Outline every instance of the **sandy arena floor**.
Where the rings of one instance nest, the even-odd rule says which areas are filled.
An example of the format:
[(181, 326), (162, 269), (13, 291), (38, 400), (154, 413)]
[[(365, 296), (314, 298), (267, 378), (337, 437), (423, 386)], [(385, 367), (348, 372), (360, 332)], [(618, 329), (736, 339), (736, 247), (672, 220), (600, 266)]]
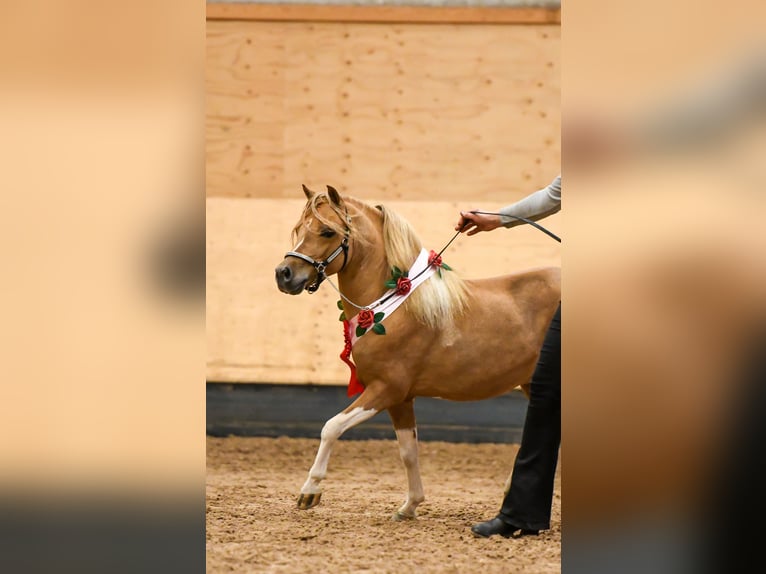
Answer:
[(296, 499), (319, 444), (318, 439), (207, 438), (207, 572), (344, 573), (349, 572), (380, 573), (442, 572), (465, 573), (560, 572), (560, 481), (557, 477), (551, 530), (536, 537), (475, 539), (469, 529), (473, 523), (493, 517), (499, 507), (504, 483), (518, 446), (491, 443), (476, 445), (433, 442), (420, 443), (420, 460), (426, 498), (415, 521), (395, 522), (390, 517), (405, 499), (406, 479), (395, 441), (340, 441), (331, 458), (321, 504), (307, 512), (296, 509)]

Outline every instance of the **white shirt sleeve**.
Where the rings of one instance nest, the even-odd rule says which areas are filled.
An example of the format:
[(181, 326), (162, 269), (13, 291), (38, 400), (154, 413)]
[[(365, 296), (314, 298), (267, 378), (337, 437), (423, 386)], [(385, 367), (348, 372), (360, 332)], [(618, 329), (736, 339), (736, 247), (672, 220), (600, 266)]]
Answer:
[(500, 210), (502, 226), (511, 227), (524, 223), (512, 217), (506, 217), (507, 215), (521, 217), (535, 221), (542, 219), (561, 210), (561, 176), (559, 175), (548, 186), (533, 193), (521, 200)]

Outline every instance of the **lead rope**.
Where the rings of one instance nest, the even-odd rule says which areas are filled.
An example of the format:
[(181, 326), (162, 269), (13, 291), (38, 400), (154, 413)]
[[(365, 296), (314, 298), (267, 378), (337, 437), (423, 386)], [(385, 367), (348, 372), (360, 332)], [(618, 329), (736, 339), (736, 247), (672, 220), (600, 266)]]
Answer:
[[(475, 214), (490, 215), (494, 215), (502, 217), (510, 217), (519, 220), (528, 224), (547, 234), (549, 236), (555, 240), (560, 243), (562, 242), (561, 238), (556, 235), (541, 225), (529, 219), (522, 217), (508, 214), (489, 212), (474, 210), (469, 213)], [(463, 230), (462, 230), (457, 232), (459, 233)]]
[(328, 276), (326, 280), (336, 291), (342, 299), (358, 309), (363, 310), (368, 307), (360, 306), (353, 302), (345, 296), (333, 282)]
[[(504, 217), (510, 217), (531, 225), (549, 236), (561, 244), (562, 239), (541, 225), (529, 219), (520, 216), (498, 213), (474, 210), (469, 212), (473, 214), (494, 215)], [(370, 309), (374, 307), (366, 306), (361, 306), (355, 303), (346, 297), (332, 281), (328, 276), (326, 279), (344, 301), (360, 310)], [(439, 258), (461, 233), (468, 224), (467, 222), (461, 229), (457, 231), (442, 249), (438, 253)], [(418, 277), (428, 269), (428, 266), (417, 275), (411, 279), (413, 280)], [(385, 302), (388, 298), (380, 301), (377, 306)], [(394, 295), (392, 293), (389, 297)]]

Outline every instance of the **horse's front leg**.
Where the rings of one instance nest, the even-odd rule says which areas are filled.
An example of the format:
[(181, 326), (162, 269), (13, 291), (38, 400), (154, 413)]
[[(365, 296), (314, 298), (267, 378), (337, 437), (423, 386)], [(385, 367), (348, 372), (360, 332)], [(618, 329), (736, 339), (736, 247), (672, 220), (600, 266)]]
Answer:
[(301, 489), (298, 501), (298, 509), (309, 509), (319, 504), (321, 496), (321, 482), (326, 476), (329, 459), (334, 444), (345, 431), (354, 426), (371, 418), (385, 408), (385, 395), (383, 386), (379, 384), (370, 384), (360, 396), (343, 411), (326, 422), (321, 432), (321, 442), (314, 462), (309, 472), (308, 478)]
[(411, 400), (389, 408), (388, 411), (394, 425), (399, 447), (400, 455), (405, 467), (408, 483), (408, 491), (406, 501), (392, 517), (396, 520), (412, 519), (416, 517), (416, 508), (425, 499), (419, 470), (417, 432), (413, 404)]

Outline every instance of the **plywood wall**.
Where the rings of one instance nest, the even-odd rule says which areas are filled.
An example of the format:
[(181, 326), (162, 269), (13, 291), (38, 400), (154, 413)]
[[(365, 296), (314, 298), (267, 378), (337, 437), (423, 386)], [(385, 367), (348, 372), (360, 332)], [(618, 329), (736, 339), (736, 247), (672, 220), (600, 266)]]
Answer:
[[(559, 26), (376, 24), (208, 21), (207, 100), (208, 380), (227, 381), (345, 383), (348, 370), (337, 358), (343, 342), (332, 290), (326, 285), (314, 296), (290, 297), (277, 292), (272, 271), (290, 245), (289, 233), (303, 204), (300, 183), (319, 189), (327, 182), (356, 197), (388, 204), (411, 220), (428, 246), (436, 248), (449, 239), (458, 208), (498, 208), (549, 182), (559, 171)], [(513, 229), (457, 241), (447, 260), (469, 277), (487, 276), (540, 264), (559, 264), (559, 246), (533, 229)], [(548, 220), (555, 231), (561, 225), (556, 215)]]
[(455, 199), (478, 196), (506, 202), (509, 191), (521, 191), (550, 178), (559, 168), (559, 26), (465, 25), (390, 25), (323, 23), (212, 21), (208, 23), (207, 182), (210, 197), (289, 197), (302, 181), (331, 182), (352, 187), (357, 195), (412, 200)]

